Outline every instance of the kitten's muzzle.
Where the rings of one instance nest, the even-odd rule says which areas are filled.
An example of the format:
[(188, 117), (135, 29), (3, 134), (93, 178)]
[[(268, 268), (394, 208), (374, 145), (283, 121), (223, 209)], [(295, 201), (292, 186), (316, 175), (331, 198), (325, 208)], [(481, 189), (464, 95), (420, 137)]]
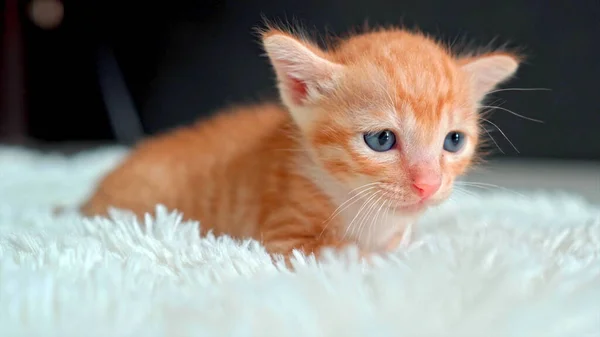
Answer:
[(411, 186), (416, 195), (421, 199), (421, 202), (426, 200), (433, 196), (440, 188), (442, 183), (442, 179), (441, 175), (437, 172), (430, 169), (417, 166), (418, 167), (413, 167), (410, 171), (412, 182)]

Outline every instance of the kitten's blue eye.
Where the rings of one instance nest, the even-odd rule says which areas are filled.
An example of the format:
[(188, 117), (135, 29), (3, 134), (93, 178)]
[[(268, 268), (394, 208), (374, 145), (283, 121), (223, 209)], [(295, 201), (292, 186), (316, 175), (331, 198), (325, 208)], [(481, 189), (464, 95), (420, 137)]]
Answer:
[(444, 145), (443, 146), (444, 150), (453, 153), (455, 153), (462, 149), (466, 140), (465, 136), (463, 133), (455, 131), (451, 131), (453, 132), (448, 133), (444, 141)]
[(364, 134), (364, 140), (367, 145), (373, 150), (379, 152), (383, 152), (388, 151), (393, 148), (396, 142), (395, 134), (391, 131), (387, 130), (377, 132), (367, 133)]

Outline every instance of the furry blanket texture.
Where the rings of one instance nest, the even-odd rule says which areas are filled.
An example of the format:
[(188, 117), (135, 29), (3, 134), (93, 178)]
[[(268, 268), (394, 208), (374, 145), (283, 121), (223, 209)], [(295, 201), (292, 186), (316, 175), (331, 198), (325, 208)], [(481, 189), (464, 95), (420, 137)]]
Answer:
[(157, 206), (157, 217), (147, 217), (141, 227), (127, 211), (115, 211), (110, 219), (84, 219), (74, 211), (54, 216), (51, 208), (57, 205), (75, 206), (88, 194), (99, 177), (119, 161), (128, 149), (104, 148), (68, 156), (0, 146), (0, 336), (14, 336), (237, 336), (304, 336), (515, 337), (600, 337), (600, 208), (574, 196), (543, 194), (518, 195), (507, 192), (458, 197), (427, 214), (413, 232), (414, 243), (375, 260), (373, 266), (356, 262), (355, 251), (329, 257), (321, 263), (299, 256), (295, 273), (273, 264), (263, 248), (255, 241), (238, 242), (228, 237), (199, 237), (198, 223), (181, 221), (179, 213)]

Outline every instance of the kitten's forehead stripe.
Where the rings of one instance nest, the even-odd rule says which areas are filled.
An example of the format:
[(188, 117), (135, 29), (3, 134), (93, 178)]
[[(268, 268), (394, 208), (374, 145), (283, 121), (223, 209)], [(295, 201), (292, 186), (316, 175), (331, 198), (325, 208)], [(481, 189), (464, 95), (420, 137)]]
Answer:
[[(344, 159), (335, 158), (328, 152), (323, 152), (327, 169), (341, 175), (344, 169), (351, 171), (344, 177), (350, 177), (354, 174), (373, 177), (385, 176), (389, 179), (404, 179), (406, 166), (421, 162), (431, 162), (440, 157), (440, 169), (451, 175), (458, 174), (468, 165), (472, 152), (466, 153), (446, 165), (443, 159), (443, 142), (446, 134), (456, 128), (468, 133), (477, 128), (477, 120), (471, 117), (476, 112), (468, 97), (468, 84), (455, 59), (434, 41), (418, 34), (392, 30), (359, 35), (348, 38), (327, 55), (330, 61), (344, 65), (347, 69), (339, 79), (337, 88), (333, 94), (321, 102), (323, 120), (315, 131), (314, 144), (320, 146), (337, 147), (350, 154)], [(397, 149), (388, 153), (375, 154), (368, 149), (361, 138), (361, 132), (378, 130), (391, 129), (397, 133)]]

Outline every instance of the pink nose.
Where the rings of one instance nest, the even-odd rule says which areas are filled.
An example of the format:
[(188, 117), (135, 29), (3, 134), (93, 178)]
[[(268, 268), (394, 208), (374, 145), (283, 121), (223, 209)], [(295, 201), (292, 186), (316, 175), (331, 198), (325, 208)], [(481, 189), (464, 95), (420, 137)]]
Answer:
[(420, 184), (414, 183), (413, 186), (419, 196), (424, 200), (430, 197), (434, 194), (436, 193), (440, 186), (440, 184)]
[(413, 181), (413, 187), (418, 195), (424, 200), (430, 197), (436, 193), (439, 189), (441, 185), (441, 179), (437, 178), (421, 176), (417, 176)]

